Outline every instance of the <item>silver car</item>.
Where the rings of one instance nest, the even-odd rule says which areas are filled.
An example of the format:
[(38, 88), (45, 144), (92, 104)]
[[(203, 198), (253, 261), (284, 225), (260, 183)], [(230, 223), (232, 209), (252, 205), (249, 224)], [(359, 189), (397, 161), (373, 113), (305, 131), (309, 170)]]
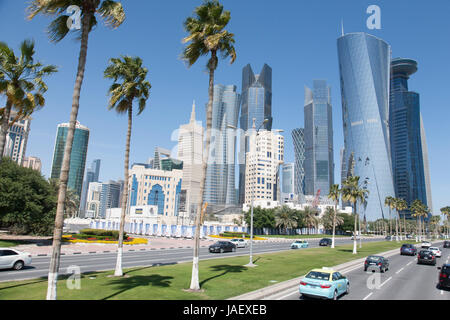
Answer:
[(8, 248), (0, 248), (0, 269), (8, 269), (21, 270), (25, 265), (30, 265), (32, 261), (31, 254)]
[(245, 248), (247, 245), (247, 241), (244, 239), (240, 238), (236, 238), (231, 240), (229, 240), (237, 246), (235, 247), (241, 248)]

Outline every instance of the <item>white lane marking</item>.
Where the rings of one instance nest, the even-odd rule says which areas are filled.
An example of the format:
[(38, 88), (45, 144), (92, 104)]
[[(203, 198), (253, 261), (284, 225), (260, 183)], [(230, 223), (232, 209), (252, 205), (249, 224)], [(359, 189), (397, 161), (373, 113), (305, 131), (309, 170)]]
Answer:
[(397, 274), (401, 272), (404, 268), (402, 268), (400, 269), (395, 273)]
[(442, 291), (441, 289), (440, 294), (443, 295), (443, 290)]
[(412, 261), (408, 263), (407, 266), (408, 266), (414, 261)]
[(277, 298), (276, 300), (283, 300), (283, 299), (292, 295), (294, 295), (298, 293), (299, 293), (297, 289), (296, 291), (282, 296), (282, 297)]
[(380, 288), (385, 284), (393, 278), (391, 277), (390, 277), (380, 285)]
[(369, 293), (363, 300), (365, 300), (369, 298), (373, 293), (373, 292)]

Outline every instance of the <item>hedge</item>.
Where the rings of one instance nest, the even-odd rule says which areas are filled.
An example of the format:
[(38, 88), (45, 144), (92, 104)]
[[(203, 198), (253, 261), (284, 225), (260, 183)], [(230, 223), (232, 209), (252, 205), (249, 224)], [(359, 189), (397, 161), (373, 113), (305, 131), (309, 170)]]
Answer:
[[(115, 230), (111, 230), (93, 229), (82, 229), (79, 234), (76, 235), (76, 238), (84, 239), (87, 238), (91, 238), (94, 236), (98, 238), (102, 237), (107, 238), (112, 238), (117, 240), (119, 237), (119, 231)], [(123, 238), (127, 240), (128, 236), (124, 231), (124, 235)]]

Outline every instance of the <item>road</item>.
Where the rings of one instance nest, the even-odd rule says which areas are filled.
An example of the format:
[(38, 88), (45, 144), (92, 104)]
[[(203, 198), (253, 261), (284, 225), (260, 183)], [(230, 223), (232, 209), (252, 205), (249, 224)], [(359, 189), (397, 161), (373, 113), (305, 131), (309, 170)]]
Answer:
[[(363, 272), (363, 265), (360, 265), (341, 272), (349, 279), (351, 289), (349, 294), (341, 296), (339, 300), (445, 300), (450, 301), (450, 290), (442, 290), (437, 288), (438, 277), (439, 273), (437, 267), (450, 262), (450, 249), (442, 248), (442, 243), (438, 243), (443, 256), (437, 259), (437, 266), (427, 265), (418, 265), (417, 260), (415, 256), (403, 256), (397, 254), (388, 258), (390, 266), (388, 271), (384, 273)], [(297, 300), (301, 299), (297, 288), (293, 289), (291, 289), (281, 292), (266, 298), (266, 300)], [(380, 277), (377, 286), (374, 279), (375, 275)]]
[[(192, 248), (175, 248), (173, 249), (144, 251), (124, 252), (123, 257), (123, 268), (151, 266), (161, 264), (173, 264), (181, 262), (192, 261)], [(85, 254), (61, 256), (60, 265), (60, 274), (66, 274), (69, 266), (79, 266), (82, 273), (88, 272), (112, 270), (115, 268), (117, 253), (98, 253), (96, 254)], [(32, 265), (19, 271), (7, 270), (0, 270), (0, 282), (9, 281), (30, 279), (43, 277), (47, 277), (50, 261), (50, 257), (33, 257)], [(253, 250), (254, 255), (255, 254), (290, 250), (290, 242), (278, 242), (254, 243)], [(200, 248), (199, 258), (202, 260), (235, 256), (249, 255), (249, 247), (245, 248), (239, 248), (233, 253), (209, 253), (208, 248)], [(348, 244), (354, 242), (349, 239), (338, 239), (335, 240), (337, 245)], [(309, 247), (318, 247), (319, 238), (315, 240), (309, 240)], [(384, 240), (379, 238), (363, 240), (363, 242), (369, 242)]]

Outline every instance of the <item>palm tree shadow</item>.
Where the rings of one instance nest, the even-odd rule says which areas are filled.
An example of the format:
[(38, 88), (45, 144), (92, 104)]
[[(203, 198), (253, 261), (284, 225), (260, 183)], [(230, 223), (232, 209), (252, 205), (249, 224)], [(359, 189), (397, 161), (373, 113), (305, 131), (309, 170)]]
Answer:
[(170, 276), (163, 276), (155, 274), (154, 275), (144, 276), (139, 275), (137, 276), (133, 276), (126, 278), (122, 278), (115, 279), (111, 281), (111, 285), (116, 286), (118, 291), (113, 294), (102, 299), (105, 300), (109, 299), (129, 290), (139, 287), (149, 286), (156, 287), (168, 287), (172, 284), (170, 280), (174, 278)]
[(224, 271), (221, 273), (211, 277), (204, 280), (200, 283), (200, 287), (201, 287), (207, 282), (211, 280), (225, 275), (228, 273), (239, 273), (244, 271), (248, 269), (248, 268), (243, 266), (237, 265), (217, 265), (210, 267), (211, 270), (215, 272), (219, 272)]

